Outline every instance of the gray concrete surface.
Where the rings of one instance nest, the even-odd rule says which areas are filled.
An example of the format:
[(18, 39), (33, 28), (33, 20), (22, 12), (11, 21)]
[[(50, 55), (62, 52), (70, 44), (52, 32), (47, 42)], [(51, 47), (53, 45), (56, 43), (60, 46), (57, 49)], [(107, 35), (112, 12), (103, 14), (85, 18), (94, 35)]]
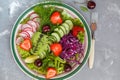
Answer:
[[(95, 56), (95, 60), (94, 67), (92, 70), (89, 69), (87, 64), (83, 67), (81, 71), (79, 72), (74, 76), (69, 79), (70, 80), (120, 80), (120, 38), (120, 0), (94, 0), (97, 4), (95, 11), (97, 11), (99, 14), (98, 28), (96, 32)], [(14, 61), (13, 58), (12, 54), (10, 50), (10, 35), (12, 27), (14, 23), (17, 18), (21, 13), (23, 11), (27, 8), (33, 4), (38, 2), (40, 0), (0, 0), (0, 80), (32, 80), (32, 79), (25, 75), (18, 67)], [(79, 6), (81, 5), (79, 4), (74, 5), (73, 0), (64, 0), (62, 1), (72, 6), (81, 12), (89, 23), (90, 19), (89, 13), (85, 13), (81, 11), (80, 10)], [(82, 1), (80, 0), (75, 0), (76, 1)]]

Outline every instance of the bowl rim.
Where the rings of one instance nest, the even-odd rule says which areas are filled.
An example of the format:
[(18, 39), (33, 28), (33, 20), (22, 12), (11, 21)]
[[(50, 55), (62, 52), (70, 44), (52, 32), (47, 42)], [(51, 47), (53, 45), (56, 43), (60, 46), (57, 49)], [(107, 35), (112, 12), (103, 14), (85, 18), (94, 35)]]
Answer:
[(46, 80), (44, 78), (37, 76), (31, 73), (27, 70), (25, 68), (21, 63), (16, 54), (15, 48), (14, 44), (15, 46), (15, 40), (14, 42), (15, 38), (15, 34), (17, 27), (17, 26), (22, 18), (27, 14), (27, 12), (31, 11), (35, 6), (40, 5), (54, 5), (63, 7), (68, 9), (74, 13), (74, 14), (78, 16), (83, 23), (85, 27), (87, 35), (88, 42), (86, 54), (82, 62), (75, 70), (68, 74), (59, 78), (50, 79), (52, 80), (56, 79), (54, 80), (61, 80), (72, 77), (74, 75), (82, 69), (80, 68), (84, 68), (83, 67), (86, 63), (89, 56), (89, 54), (91, 46), (91, 32), (89, 26), (87, 22), (80, 12), (79, 13), (76, 9), (65, 3), (63, 3), (52, 1), (47, 1), (45, 2), (41, 2), (33, 5), (28, 8), (24, 11), (22, 13), (17, 19), (14, 25), (13, 26), (11, 33), (10, 42), (11, 51), (13, 56), (14, 60), (20, 69), (26, 74), (30, 77), (35, 79)]

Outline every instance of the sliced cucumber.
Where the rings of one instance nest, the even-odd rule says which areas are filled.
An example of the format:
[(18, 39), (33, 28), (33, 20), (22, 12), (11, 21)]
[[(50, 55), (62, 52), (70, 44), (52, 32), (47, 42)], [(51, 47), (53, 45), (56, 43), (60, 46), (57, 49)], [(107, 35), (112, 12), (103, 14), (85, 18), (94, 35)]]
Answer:
[(60, 40), (60, 37), (58, 33), (54, 32), (55, 33), (50, 34), (55, 37), (57, 42), (61, 41)]
[(70, 30), (70, 26), (66, 23), (63, 23), (62, 26), (65, 27), (67, 34), (68, 34)]
[(61, 30), (63, 29), (59, 29), (60, 37), (63, 37), (64, 36), (64, 32)]
[(61, 26), (58, 27), (63, 31), (64, 35), (67, 34), (65, 27)]
[(59, 30), (58, 31), (54, 31), (54, 33), (57, 33), (60, 38), (61, 38)]
[(60, 28), (56, 28), (55, 30), (58, 34), (59, 32), (60, 37), (63, 37), (64, 33)]
[(49, 36), (50, 41), (55, 42), (56, 40), (56, 38), (55, 37), (51, 35), (52, 36)]
[(54, 31), (58, 31), (60, 29), (56, 28), (55, 27)]
[(73, 24), (71, 20), (66, 20), (65, 23), (66, 23), (70, 26), (70, 30), (73, 28)]

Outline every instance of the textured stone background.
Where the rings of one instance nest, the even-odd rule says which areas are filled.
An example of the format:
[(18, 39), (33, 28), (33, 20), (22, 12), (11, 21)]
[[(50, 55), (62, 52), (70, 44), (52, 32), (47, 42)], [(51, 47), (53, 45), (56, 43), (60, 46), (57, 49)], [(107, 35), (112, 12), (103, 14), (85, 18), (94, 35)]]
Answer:
[[(97, 11), (99, 14), (98, 28), (96, 32), (96, 42), (95, 47), (96, 45), (95, 52), (95, 61), (94, 68), (91, 70), (89, 69), (87, 64), (83, 67), (81, 71), (74, 76), (69, 79), (70, 80), (120, 80), (120, 38), (120, 0), (94, 0), (97, 4), (95, 11)], [(38, 2), (40, 0), (9, 0), (3, 1), (5, 0), (0, 0), (0, 80), (32, 80), (22, 72), (15, 63), (13, 59), (12, 54), (10, 50), (10, 35), (12, 27), (15, 21), (20, 14), (20, 13), (33, 4)], [(90, 21), (89, 18), (89, 13), (85, 13), (81, 11), (80, 10), (79, 6), (81, 5), (79, 4), (76, 5), (72, 2), (75, 1), (84, 1), (82, 0), (64, 0), (62, 1), (74, 7), (82, 13), (88, 22)]]

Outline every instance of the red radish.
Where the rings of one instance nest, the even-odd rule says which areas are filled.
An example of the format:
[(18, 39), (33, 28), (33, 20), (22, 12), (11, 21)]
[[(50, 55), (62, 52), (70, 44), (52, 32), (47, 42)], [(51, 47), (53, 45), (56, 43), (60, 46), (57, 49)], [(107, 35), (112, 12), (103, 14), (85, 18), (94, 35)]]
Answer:
[(17, 45), (21, 45), (19, 44), (25, 39), (22, 37), (17, 37), (16, 42)]
[(34, 17), (32, 20), (32, 21), (39, 22), (40, 22), (40, 18), (38, 17)]
[(19, 33), (19, 37), (20, 36), (24, 38), (30, 38), (30, 34), (28, 32), (24, 31), (23, 31)]
[(27, 16), (32, 16), (30, 15), (35, 14), (35, 12), (32, 12)]
[(25, 32), (29, 33), (30, 37), (31, 38), (33, 34), (33, 32), (31, 31), (27, 31)]
[(32, 26), (28, 24), (24, 24), (21, 26), (21, 30), (24, 30), (26, 28), (31, 28), (32, 30)]
[(32, 19), (36, 17), (40, 17), (35, 13), (34, 13), (30, 15), (30, 19)]
[(26, 28), (25, 28), (21, 31), (32, 31), (33, 33), (33, 29), (28, 27)]
[(20, 31), (23, 24), (19, 24), (18, 27)]
[(39, 22), (33, 21), (36, 23), (37, 27), (37, 29), (38, 29), (40, 25)]
[[(37, 26), (35, 22), (31, 20), (26, 23), (30, 25), (34, 28), (33, 29), (37, 29)], [(37, 30), (35, 30), (35, 31), (36, 31)]]

